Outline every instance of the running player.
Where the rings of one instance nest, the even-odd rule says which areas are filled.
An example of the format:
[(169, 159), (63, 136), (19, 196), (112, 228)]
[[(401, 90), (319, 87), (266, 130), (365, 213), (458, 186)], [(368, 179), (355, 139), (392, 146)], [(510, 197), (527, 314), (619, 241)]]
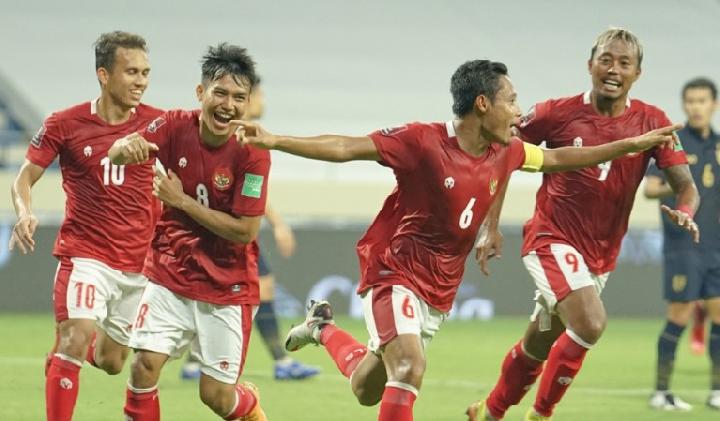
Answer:
[[(699, 244), (695, 244), (670, 221), (663, 219), (664, 285), (664, 295), (668, 303), (667, 320), (658, 340), (658, 356), (656, 374), (656, 391), (648, 402), (652, 408), (667, 410), (691, 410), (692, 406), (670, 393), (670, 382), (674, 366), (678, 340), (696, 310), (696, 300), (703, 300), (711, 322), (709, 345), (708, 349), (711, 362), (711, 392), (706, 404), (713, 409), (720, 409), (720, 226), (717, 221), (720, 216), (720, 199), (716, 177), (720, 172), (720, 136), (711, 127), (712, 117), (717, 107), (717, 88), (713, 82), (703, 77), (689, 81), (682, 89), (683, 107), (688, 119), (686, 127), (677, 133), (687, 155), (692, 176), (700, 192), (701, 204), (695, 216), (695, 220), (703, 234)], [(646, 177), (645, 194), (647, 198), (659, 198), (662, 206), (675, 207), (673, 192), (663, 173), (651, 167)]]
[(31, 207), (31, 189), (58, 155), (66, 199), (65, 217), (58, 234), (53, 253), (59, 262), (54, 281), (53, 299), (56, 322), (56, 345), (48, 357), (45, 388), (47, 419), (51, 421), (71, 420), (79, 391), (79, 372), (85, 360), (110, 374), (119, 374), (128, 355), (129, 329), (133, 322), (138, 302), (147, 280), (140, 274), (153, 228), (152, 168), (150, 163), (130, 168), (112, 164), (107, 157), (107, 152), (115, 139), (143, 127), (163, 112), (140, 103), (141, 98), (148, 85), (150, 69), (145, 40), (139, 35), (117, 31), (102, 34), (95, 43), (96, 72), (101, 91), (99, 98), (52, 114), (31, 141), (25, 160), (12, 187), (13, 204), (18, 218), (10, 242), (10, 248), (18, 247), (23, 254), (34, 251), (33, 235), (38, 224)]
[(254, 63), (244, 48), (223, 43), (209, 49), (202, 62), (202, 81), (195, 90), (202, 109), (190, 111), (176, 110), (167, 112), (138, 133), (117, 140), (108, 154), (114, 164), (133, 164), (145, 162), (155, 152), (164, 169), (156, 169), (153, 192), (165, 205), (154, 235), (143, 272), (150, 281), (141, 299), (130, 343), (136, 353), (128, 386), (125, 415), (135, 421), (159, 420), (160, 415), (157, 384), (162, 367), (169, 358), (177, 358), (189, 347), (201, 364), (200, 397), (215, 413), (227, 420), (265, 420), (254, 386), (248, 383), (237, 384), (246, 354), (254, 314), (258, 303), (257, 246), (255, 239), (265, 207), (270, 156), (268, 152), (240, 146), (234, 139), (234, 129), (228, 122), (242, 117), (256, 79)]
[[(320, 372), (318, 368), (303, 364), (289, 357), (283, 347), (279, 335), (278, 321), (274, 306), (274, 290), (275, 278), (261, 248), (258, 258), (258, 265), (260, 288), (260, 302), (254, 322), (264, 342), (274, 361), (274, 378), (278, 380), (299, 380), (315, 376)], [(292, 229), (268, 202), (265, 212), (265, 218), (271, 227), (278, 252), (287, 259), (294, 254), (296, 245), (295, 239)], [(259, 79), (252, 91), (245, 115), (248, 120), (257, 120), (261, 118), (264, 112), (264, 95)], [(199, 364), (190, 353), (181, 371), (181, 378), (186, 379), (198, 379), (201, 373)]]
[[(536, 308), (524, 338), (511, 349), (503, 363), (499, 380), (486, 400), (472, 404), (467, 412), (470, 420), (497, 420), (503, 417), (509, 406), (519, 403), (545, 367), (534, 406), (526, 413), (525, 420), (547, 420), (580, 369), (586, 353), (599, 339), (606, 325), (606, 313), (599, 295), (615, 265), (637, 189), (652, 157), (664, 172), (677, 197), (676, 209), (664, 208), (664, 212), (674, 224), (681, 226), (698, 240), (699, 233), (692, 217), (698, 205), (698, 194), (689, 171), (684, 153), (679, 146), (673, 148), (656, 148), (607, 161), (595, 167), (566, 173), (545, 175), (537, 196), (535, 213), (524, 229), (523, 262), (537, 285)], [(641, 73), (642, 47), (635, 35), (624, 29), (611, 29), (601, 34), (592, 48), (588, 66), (593, 88), (585, 93), (566, 98), (549, 100), (538, 104), (521, 121), (519, 129), (524, 140), (538, 144), (545, 140), (549, 148), (612, 144), (614, 139), (638, 135), (649, 130), (669, 125), (669, 120), (658, 108), (628, 97), (629, 90)]]
[(286, 343), (287, 350), (295, 351), (308, 344), (322, 344), (345, 376), (351, 379), (352, 390), (362, 405), (374, 405), (381, 401), (379, 421), (412, 421), (412, 409), (425, 371), (425, 348), (447, 316), (463, 274), (464, 263), (486, 214), (514, 170), (551, 171), (585, 167), (672, 140), (672, 127), (594, 148), (569, 148), (547, 151), (511, 138), (512, 127), (520, 115), (513, 87), (504, 64), (485, 60), (474, 60), (461, 65), (452, 77), (453, 111), (458, 119), (442, 123), (413, 123), (359, 137), (328, 135), (309, 138), (273, 136), (254, 123), (243, 123), (246, 143), (325, 161), (371, 160), (392, 168), (397, 180), (397, 187), (386, 200), (382, 210), (357, 246), (361, 269), (361, 281), (358, 292), (362, 298), (370, 340), (367, 348), (334, 324), (328, 302), (312, 302), (306, 321), (290, 331)]

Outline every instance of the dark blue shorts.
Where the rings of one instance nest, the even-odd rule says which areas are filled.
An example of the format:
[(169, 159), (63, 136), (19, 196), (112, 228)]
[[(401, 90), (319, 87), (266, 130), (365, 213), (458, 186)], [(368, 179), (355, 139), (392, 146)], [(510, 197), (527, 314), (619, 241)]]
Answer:
[(262, 277), (267, 276), (272, 274), (272, 271), (269, 265), (265, 259), (261, 250), (258, 254), (258, 264), (259, 276)]
[(696, 251), (679, 251), (672, 254), (664, 254), (664, 298), (671, 302), (683, 302), (720, 297), (720, 253), (703, 253)]

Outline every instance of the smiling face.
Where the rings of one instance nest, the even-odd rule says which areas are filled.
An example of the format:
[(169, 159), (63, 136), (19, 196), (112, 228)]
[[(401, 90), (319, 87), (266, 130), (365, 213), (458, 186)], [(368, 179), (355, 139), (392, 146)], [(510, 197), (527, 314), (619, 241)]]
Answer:
[(103, 91), (109, 95), (113, 102), (123, 108), (129, 109), (139, 105), (143, 94), (148, 85), (150, 69), (147, 53), (143, 50), (134, 48), (130, 49), (121, 47), (116, 50), (113, 62), (109, 69), (103, 67), (97, 68), (97, 74)]
[(245, 113), (251, 89), (248, 81), (231, 74), (227, 74), (215, 80), (198, 85), (196, 91), (198, 99), (201, 103), (201, 119), (205, 128), (215, 137), (224, 137), (228, 138), (232, 135), (230, 121), (242, 119)]
[(601, 100), (608, 100), (612, 101), (619, 100), (625, 101), (632, 85), (639, 77), (641, 73), (639, 52), (638, 47), (621, 39), (616, 39), (604, 44), (598, 45), (594, 55), (588, 62), (589, 72), (592, 78), (593, 90), (595, 97)]
[(504, 75), (498, 79), (499, 89), (496, 94), (494, 100), (490, 101), (484, 96), (479, 96), (476, 100), (476, 105), (480, 111), (484, 112), (483, 122), (482, 127), (483, 135), (493, 143), (508, 144), (511, 138), (514, 134), (514, 127), (517, 123), (521, 114), (520, 109), (516, 101), (517, 95), (511, 81), (508, 77)]

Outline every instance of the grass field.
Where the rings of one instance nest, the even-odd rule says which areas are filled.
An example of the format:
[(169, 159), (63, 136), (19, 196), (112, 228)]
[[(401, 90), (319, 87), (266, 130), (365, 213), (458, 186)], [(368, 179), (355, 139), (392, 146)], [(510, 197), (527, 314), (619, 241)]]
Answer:
[[(678, 393), (696, 407), (691, 413), (661, 413), (648, 410), (645, 404), (652, 385), (655, 341), (661, 322), (645, 320), (611, 320), (601, 344), (589, 354), (582, 372), (556, 412), (555, 420), (591, 421), (624, 420), (633, 421), (654, 420), (720, 420), (720, 413), (705, 408), (709, 373), (707, 358), (691, 356), (685, 340), (681, 346), (674, 384)], [(485, 395), (496, 379), (500, 362), (509, 346), (517, 340), (525, 325), (525, 319), (496, 319), (490, 322), (450, 322), (443, 327), (428, 351), (428, 367), (422, 391), (415, 407), (415, 420), (422, 421), (464, 420), (463, 412), (469, 402)], [(302, 382), (275, 382), (271, 375), (271, 362), (259, 338), (253, 336), (244, 378), (257, 384), (262, 394), (263, 406), (271, 421), (333, 421), (376, 420), (377, 409), (358, 406), (350, 392), (348, 382), (339, 375), (322, 348), (305, 349), (296, 355), (301, 361), (322, 366), (323, 374), (317, 378)], [(44, 394), (43, 357), (52, 340), (52, 318), (44, 315), (0, 315), (0, 421), (35, 421), (44, 419)], [(75, 421), (121, 420), (127, 371), (113, 378), (87, 366), (82, 370), (82, 379)], [(167, 366), (160, 384), (163, 421), (219, 420), (199, 401), (196, 384), (179, 381), (179, 363), (173, 362)], [(507, 420), (520, 420), (535, 395), (532, 390), (523, 403), (508, 413)], [(365, 341), (364, 325), (356, 321), (340, 320), (341, 324)]]

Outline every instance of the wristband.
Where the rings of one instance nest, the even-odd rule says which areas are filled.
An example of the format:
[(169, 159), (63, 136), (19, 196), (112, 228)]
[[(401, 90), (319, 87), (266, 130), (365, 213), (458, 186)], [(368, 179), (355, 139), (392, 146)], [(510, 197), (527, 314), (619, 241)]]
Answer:
[(677, 211), (682, 212), (686, 214), (691, 218), (695, 217), (694, 216), (694, 212), (690, 206), (686, 205), (679, 205), (681, 206), (677, 206), (676, 209)]

